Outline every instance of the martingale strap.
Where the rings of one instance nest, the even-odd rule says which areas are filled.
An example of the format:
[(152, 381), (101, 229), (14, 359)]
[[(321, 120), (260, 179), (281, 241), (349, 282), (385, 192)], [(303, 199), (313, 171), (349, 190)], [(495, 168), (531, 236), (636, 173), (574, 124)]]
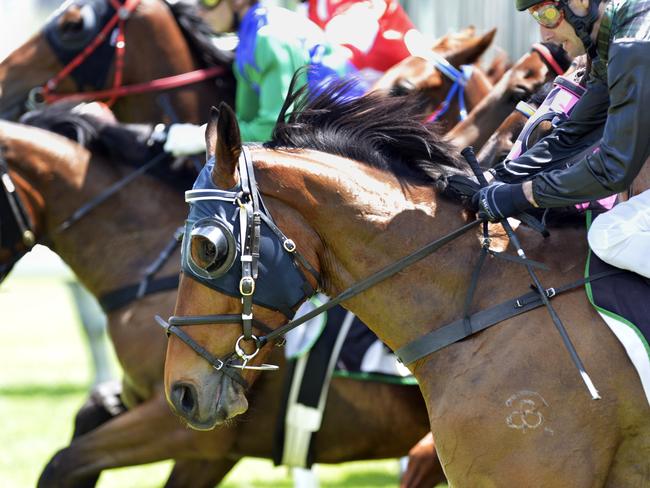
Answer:
[[(535, 290), (473, 314), (468, 317), (464, 317), (431, 332), (411, 342), (394, 352), (402, 363), (407, 365), (452, 344), (508, 319), (540, 307), (545, 304), (537, 291)], [(547, 298), (551, 299), (562, 293), (572, 290), (590, 282), (623, 272), (623, 270), (612, 270), (581, 279), (557, 288), (549, 288), (545, 292)]]

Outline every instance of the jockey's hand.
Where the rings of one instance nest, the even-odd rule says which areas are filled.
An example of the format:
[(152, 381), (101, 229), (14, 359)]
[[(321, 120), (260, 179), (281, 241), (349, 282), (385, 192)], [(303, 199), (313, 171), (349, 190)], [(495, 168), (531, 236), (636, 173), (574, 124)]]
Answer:
[(170, 124), (163, 150), (177, 157), (197, 154), (205, 152), (206, 148), (205, 141), (205, 127), (187, 123)]
[(480, 189), (480, 186), (475, 179), (472, 179), (466, 176), (460, 175), (452, 175), (446, 178), (447, 183), (443, 192), (452, 199), (461, 201), (467, 208), (472, 208), (472, 201), (477, 193)]
[(533, 207), (526, 197), (521, 184), (508, 184), (500, 182), (495, 182), (490, 185), (480, 189), (473, 199), (474, 204), (480, 219), (486, 219), (493, 222), (496, 222), (521, 213)]

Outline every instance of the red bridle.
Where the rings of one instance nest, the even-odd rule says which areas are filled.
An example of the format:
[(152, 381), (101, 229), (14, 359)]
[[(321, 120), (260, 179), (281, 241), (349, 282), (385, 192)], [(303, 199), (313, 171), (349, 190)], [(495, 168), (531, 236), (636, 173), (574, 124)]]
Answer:
[[(220, 66), (197, 70), (137, 84), (122, 86), (124, 66), (124, 58), (126, 46), (125, 31), (125, 23), (142, 0), (124, 0), (123, 3), (117, 0), (108, 0), (116, 12), (95, 37), (85, 48), (42, 87), (37, 88), (29, 98), (37, 102), (51, 103), (64, 99), (72, 99), (80, 101), (106, 99), (106, 104), (110, 106), (119, 98), (130, 95), (170, 89), (200, 82), (220, 75), (225, 73), (225, 69)], [(102, 43), (115, 27), (115, 69), (112, 88), (96, 91), (61, 94), (53, 93), (59, 83), (86, 60)], [(40, 96), (40, 101), (33, 99)]]

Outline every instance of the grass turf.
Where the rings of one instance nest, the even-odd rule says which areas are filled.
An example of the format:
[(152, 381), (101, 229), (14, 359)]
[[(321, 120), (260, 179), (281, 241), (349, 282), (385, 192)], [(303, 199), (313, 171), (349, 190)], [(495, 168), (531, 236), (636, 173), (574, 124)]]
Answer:
[[(91, 380), (90, 360), (82, 335), (80, 322), (69, 290), (61, 277), (10, 277), (0, 288), (0, 330), (3, 338), (0, 342), (0, 425), (0, 438), (3, 446), (0, 458), (0, 487), (19, 488), (35, 486), (40, 472), (54, 453), (67, 444), (71, 434), (74, 415), (85, 399)], [(343, 465), (315, 467), (322, 487), (397, 487), (397, 460), (347, 463)], [(293, 487), (287, 468), (274, 468), (270, 461), (248, 458), (239, 463), (222, 484), (226, 488), (271, 488)], [(99, 488), (142, 488), (162, 486), (171, 468), (171, 462), (166, 461), (149, 465), (117, 469), (103, 473), (98, 484)]]

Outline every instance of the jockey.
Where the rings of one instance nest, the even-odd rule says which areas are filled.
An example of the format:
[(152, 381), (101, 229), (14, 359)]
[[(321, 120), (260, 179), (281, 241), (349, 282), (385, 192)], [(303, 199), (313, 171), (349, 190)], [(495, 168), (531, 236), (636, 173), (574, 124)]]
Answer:
[[(264, 141), (269, 139), (286, 96), (294, 73), (300, 68), (307, 65), (312, 66), (302, 81), (308, 84), (312, 92), (332, 79), (356, 72), (348, 60), (347, 53), (341, 48), (330, 45), (319, 27), (298, 13), (279, 7), (264, 7), (256, 0), (226, 0), (234, 15), (233, 20), (237, 28), (239, 40), (235, 55), (234, 72), (237, 84), (235, 108), (243, 141)], [(177, 155), (199, 152), (204, 149), (204, 134), (198, 127), (190, 124), (174, 124), (170, 128), (165, 149)], [(358, 94), (353, 90), (349, 95), (362, 95), (361, 90)], [(219, 2), (211, 2), (215, 8)]]
[(411, 54), (405, 41), (408, 32), (417, 32), (413, 24), (397, 0), (308, 0), (308, 14), (310, 19), (325, 30), (327, 37), (333, 42), (343, 46), (349, 51), (352, 64), (359, 70), (371, 70), (382, 73)]
[[(650, 0), (515, 0), (518, 11), (527, 10), (539, 22), (543, 40), (561, 44), (572, 57), (587, 53), (592, 63), (586, 92), (574, 108), (568, 120), (559, 123), (552, 133), (516, 159), (502, 162), (492, 173), (498, 181), (480, 190), (475, 198), (480, 216), (496, 222), (534, 207), (548, 208), (561, 207), (601, 198), (627, 190), (650, 154), (650, 71)], [(637, 254), (640, 249), (650, 249), (649, 237), (644, 244), (630, 245), (630, 239), (643, 239), (650, 228), (650, 192), (646, 191), (596, 218), (590, 230), (589, 240), (593, 250), (600, 258), (613, 265), (648, 275), (650, 271), (639, 266), (648, 259)], [(584, 139), (592, 140), (594, 131), (603, 131), (599, 150), (589, 153), (574, 164), (566, 165), (570, 158), (584, 149)]]

